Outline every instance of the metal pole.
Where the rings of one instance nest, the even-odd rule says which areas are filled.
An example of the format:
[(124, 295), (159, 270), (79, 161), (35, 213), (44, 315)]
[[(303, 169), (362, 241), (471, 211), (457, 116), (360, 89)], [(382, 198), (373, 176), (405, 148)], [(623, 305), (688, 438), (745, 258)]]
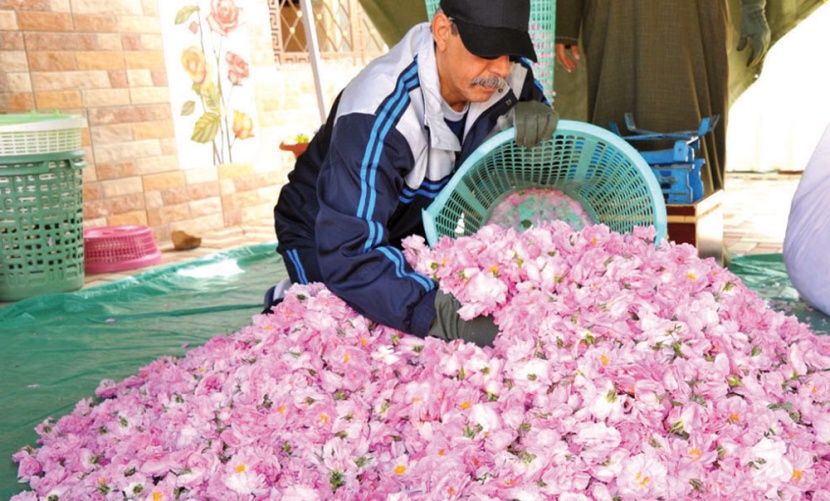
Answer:
[(310, 59), (312, 67), (314, 78), (317, 97), (317, 101), (322, 123), (326, 121), (327, 112), (324, 100), (320, 74), (319, 62), (320, 56), (316, 30), (316, 24), (312, 7), (311, 0), (300, 0), (301, 8)]

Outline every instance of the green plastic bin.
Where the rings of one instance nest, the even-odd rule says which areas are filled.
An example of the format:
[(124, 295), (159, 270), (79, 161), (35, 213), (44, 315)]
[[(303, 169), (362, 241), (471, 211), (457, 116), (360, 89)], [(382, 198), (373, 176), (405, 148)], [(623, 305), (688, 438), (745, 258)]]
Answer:
[(443, 235), (453, 238), (474, 233), (490, 222), (493, 210), (503, 198), (516, 191), (531, 188), (558, 189), (581, 204), (592, 220), (620, 233), (631, 232), (635, 226), (654, 226), (656, 231), (655, 243), (659, 244), (666, 235), (667, 215), (661, 187), (643, 156), (621, 137), (595, 125), (571, 120), (561, 120), (553, 137), (532, 148), (519, 147), (515, 141), (515, 128), (509, 128), (494, 135), (477, 148), (465, 161), (431, 204), (423, 211), (422, 216), (427, 242), (433, 246)]
[(82, 136), (81, 132), (85, 125), (84, 119), (77, 115), (62, 114), (58, 111), (48, 112), (32, 111), (28, 113), (0, 114), (0, 162), (9, 163), (4, 157), (14, 157), (26, 155), (72, 152), (81, 149)]
[(82, 168), (86, 166), (84, 149), (75, 151), (16, 156), (0, 156), (0, 302), (14, 301), (37, 295), (77, 290), (83, 286), (85, 277), (84, 268)]

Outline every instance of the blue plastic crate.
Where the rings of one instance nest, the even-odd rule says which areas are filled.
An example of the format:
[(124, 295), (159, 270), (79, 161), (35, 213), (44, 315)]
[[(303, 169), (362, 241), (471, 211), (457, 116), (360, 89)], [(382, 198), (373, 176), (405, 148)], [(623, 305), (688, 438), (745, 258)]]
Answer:
[(614, 121), (609, 123), (610, 130), (632, 144), (652, 144), (657, 141), (674, 141), (671, 148), (661, 149), (639, 148), (642, 157), (652, 168), (659, 181), (666, 202), (673, 204), (692, 204), (703, 198), (704, 188), (701, 176), (701, 172), (705, 159), (696, 158), (701, 146), (701, 138), (713, 130), (719, 121), (719, 115), (702, 119), (697, 130), (674, 132), (655, 132), (638, 128), (632, 113), (625, 113), (626, 128), (634, 135), (623, 135)]
[(692, 204), (703, 197), (703, 188), (700, 171), (704, 162), (701, 158), (691, 163), (664, 165), (651, 165), (667, 204)]

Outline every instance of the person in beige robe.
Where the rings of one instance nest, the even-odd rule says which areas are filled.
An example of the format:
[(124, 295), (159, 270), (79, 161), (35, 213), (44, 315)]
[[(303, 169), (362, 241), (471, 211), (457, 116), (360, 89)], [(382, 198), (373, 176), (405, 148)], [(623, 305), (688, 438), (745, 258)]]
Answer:
[[(714, 130), (702, 138), (699, 153), (706, 160), (701, 173), (705, 195), (724, 187), (727, 118), (729, 102), (729, 85), (730, 15), (726, 0), (557, 0), (556, 37), (557, 60), (568, 71), (573, 71), (582, 57), (578, 46), (581, 41), (587, 72), (587, 118), (590, 123), (607, 128), (613, 123), (626, 135), (624, 114), (632, 113), (638, 128), (661, 133), (671, 133), (697, 130), (703, 118), (718, 116), (719, 121)], [(759, 66), (770, 43), (770, 32), (764, 13), (764, 0), (743, 0), (743, 4), (739, 48), (748, 48), (748, 66)], [(636, 142), (639, 148), (664, 148), (672, 144)]]

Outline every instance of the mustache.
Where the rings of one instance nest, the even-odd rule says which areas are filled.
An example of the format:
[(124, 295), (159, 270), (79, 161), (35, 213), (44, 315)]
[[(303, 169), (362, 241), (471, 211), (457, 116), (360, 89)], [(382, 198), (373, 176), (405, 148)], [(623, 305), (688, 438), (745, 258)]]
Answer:
[(500, 91), (504, 89), (507, 85), (506, 79), (496, 76), (491, 76), (489, 77), (478, 77), (472, 80), (471, 85), (476, 86), (478, 85), (496, 88)]

